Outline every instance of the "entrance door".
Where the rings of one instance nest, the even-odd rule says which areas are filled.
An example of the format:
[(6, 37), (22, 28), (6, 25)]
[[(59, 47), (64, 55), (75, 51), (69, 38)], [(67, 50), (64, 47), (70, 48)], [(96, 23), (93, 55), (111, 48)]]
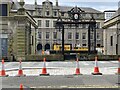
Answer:
[(50, 50), (50, 44), (46, 44), (45, 47), (45, 51), (48, 50)]
[(37, 51), (43, 50), (42, 49), (42, 44), (38, 44), (37, 47)]

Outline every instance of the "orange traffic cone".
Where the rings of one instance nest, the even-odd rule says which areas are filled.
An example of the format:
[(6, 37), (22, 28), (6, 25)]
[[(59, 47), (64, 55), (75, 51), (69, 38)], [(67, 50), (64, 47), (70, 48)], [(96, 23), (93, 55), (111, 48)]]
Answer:
[(79, 63), (79, 59), (77, 57), (76, 64), (77, 66), (76, 71), (74, 75), (82, 75), (80, 72)]
[(46, 63), (46, 58), (44, 58), (43, 61), (43, 65), (44, 65), (42, 69), (42, 74), (41, 72), (40, 76), (48, 76), (49, 74), (48, 72), (47, 74)]
[(95, 63), (94, 72), (91, 74), (96, 75), (101, 75), (103, 74), (99, 72), (98, 61), (97, 62), (97, 57), (95, 57)]
[(20, 90), (23, 90), (23, 84), (20, 84)]
[(9, 76), (8, 75), (7, 76), (4, 68), (4, 59), (2, 59), (2, 70), (0, 72), (0, 76), (5, 77)]
[(118, 65), (118, 69), (116, 74), (119, 75), (120, 75), (120, 58), (119, 56)]
[(19, 66), (18, 75), (15, 75), (19, 77), (21, 76), (25, 76), (27, 75), (23, 74), (22, 65), (21, 60), (19, 60)]

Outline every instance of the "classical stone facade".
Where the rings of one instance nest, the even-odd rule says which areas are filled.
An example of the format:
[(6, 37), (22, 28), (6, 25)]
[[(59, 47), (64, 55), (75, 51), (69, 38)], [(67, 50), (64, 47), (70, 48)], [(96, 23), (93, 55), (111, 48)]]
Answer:
[[(3, 35), (6, 35), (7, 41), (7, 46), (6, 45), (5, 49), (7, 48), (7, 53), (6, 55), (9, 60), (15, 59), (18, 60), (21, 58), (23, 60), (25, 60), (26, 56), (26, 55), (30, 55), (35, 53), (35, 50), (33, 50), (36, 44), (35, 42), (37, 41), (34, 40), (34, 42), (31, 42), (32, 34), (34, 34), (33, 36), (36, 36), (35, 33), (36, 35), (35, 31), (36, 33), (35, 29), (36, 30), (35, 28), (37, 28), (36, 21), (31, 17), (29, 13), (28, 14), (24, 8), (23, 9), (24, 2), (20, 1), (22, 2), (19, 3), (21, 7), (19, 9), (15, 10), (11, 9), (13, 3), (12, 3), (9, 1), (6, 2), (2, 1), (1, 4), (2, 7), (6, 6), (6, 9), (8, 13), (3, 16), (3, 13), (0, 17), (2, 17), (2, 24), (1, 22), (2, 27), (1, 32), (2, 30), (1, 37), (2, 35), (1, 40), (4, 38)], [(32, 31), (31, 29), (31, 25), (32, 26), (34, 27)], [(34, 39), (36, 38), (34, 37), (32, 38)], [(2, 55), (2, 57), (6, 57), (4, 56)], [(8, 11), (7, 8), (8, 8), (9, 8)], [(4, 9), (1, 10), (4, 11)], [(5, 51), (1, 52), (4, 53), (4, 52)], [(6, 30), (6, 34), (5, 32)]]
[(112, 18), (105, 22), (104, 27), (103, 25), (104, 31), (104, 44), (105, 50), (104, 54), (107, 55), (117, 55), (115, 54), (120, 55), (120, 7), (116, 12)]
[[(61, 32), (58, 31), (58, 29), (55, 29), (55, 23), (59, 16), (60, 17), (61, 17), (63, 21), (67, 21), (71, 20), (69, 18), (68, 11), (70, 11), (74, 6), (73, 7), (67, 6), (59, 6), (59, 4), (57, 0), (55, 6), (52, 1), (47, 0), (43, 2), (42, 1), (42, 5), (37, 4), (36, 0), (35, 3), (36, 4), (27, 4), (24, 6), (28, 12), (32, 15), (35, 20), (37, 21), (38, 25), (37, 38), (36, 36), (37, 41), (36, 50), (37, 48), (37, 53), (39, 53), (39, 51), (48, 49), (51, 50), (53, 49), (53, 46), (55, 43), (62, 44), (61, 39)], [(72, 45), (72, 49), (77, 46), (84, 47), (88, 47), (88, 25), (84, 25), (80, 24), (77, 28), (75, 26), (69, 27), (70, 26), (65, 26), (65, 44), (70, 44)], [(103, 31), (102, 27), (104, 23), (104, 13), (99, 11), (92, 8), (84, 7), (78, 7), (86, 13), (82, 16), (81, 17), (81, 21), (82, 19), (88, 21), (91, 19), (91, 14), (93, 15), (97, 23), (96, 25), (97, 33), (97, 47), (99, 47), (103, 46)]]
[[(69, 6), (60, 6), (57, 0), (55, 4), (49, 0), (43, 1), (41, 5), (37, 4), (37, 1), (35, 0), (35, 3), (33, 4), (25, 4), (23, 1), (25, 0), (20, 0), (21, 2), (22, 3), (11, 2), (9, 0), (4, 3), (10, 8), (7, 11), (8, 15), (4, 16), (3, 18), (2, 14), (0, 17), (2, 17), (2, 26), (7, 27), (6, 29), (0, 29), (5, 33), (1, 33), (2, 35), (5, 34), (8, 42), (7, 47), (8, 45), (7, 56), (15, 55), (14, 56), (18, 61), (18, 58), (22, 57), (24, 61), (26, 56), (26, 55), (39, 54), (40, 51), (43, 50), (52, 50), (55, 43), (61, 44), (62, 43), (61, 38), (61, 31), (55, 28), (55, 24), (58, 17), (61, 17), (63, 21), (67, 21), (71, 19), (69, 19), (68, 11), (70, 11), (74, 6), (73, 7)], [(65, 44), (70, 44), (72, 45), (72, 49), (77, 46), (82, 47), (88, 47), (88, 25), (82, 25), (82, 24), (77, 27), (77, 28), (73, 25), (71, 28), (68, 24), (68, 26), (65, 26)], [(89, 21), (91, 19), (91, 15), (93, 15), (96, 21), (96, 31), (97, 29), (96, 36), (96, 42), (97, 42), (96, 46), (99, 47), (103, 47), (103, 31), (102, 27), (104, 23), (104, 13), (99, 11), (92, 8), (86, 7), (78, 7), (85, 12), (84, 15), (82, 15), (80, 19), (83, 20)], [(6, 34), (5, 31), (5, 30), (7, 30)], [(37, 26), (38, 24), (38, 28), (37, 30)], [(7, 22), (6, 23), (6, 24), (3, 23)], [(3, 4), (4, 0), (2, 3)]]

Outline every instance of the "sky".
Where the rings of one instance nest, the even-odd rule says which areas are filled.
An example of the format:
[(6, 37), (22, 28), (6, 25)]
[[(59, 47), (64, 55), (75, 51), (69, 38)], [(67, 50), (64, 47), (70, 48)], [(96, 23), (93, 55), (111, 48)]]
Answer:
[[(60, 6), (71, 6), (86, 7), (90, 7), (101, 11), (110, 10), (117, 10), (118, 8), (118, 3), (120, 0), (58, 0)], [(26, 4), (34, 4), (35, 0), (24, 0)], [(43, 1), (44, 1), (46, 0), (37, 0), (37, 2), (40, 6), (41, 5)], [(56, 1), (57, 0), (48, 0), (52, 2), (53, 2), (54, 6)], [(19, 1), (21, 0), (17, 0)]]

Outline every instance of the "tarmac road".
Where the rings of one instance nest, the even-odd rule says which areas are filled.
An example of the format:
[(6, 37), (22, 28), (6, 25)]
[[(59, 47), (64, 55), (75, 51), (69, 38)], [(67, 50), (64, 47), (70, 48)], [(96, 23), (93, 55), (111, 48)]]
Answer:
[[(43, 62), (22, 62), (23, 72), (28, 76), (24, 77), (13, 77), (18, 74), (19, 62), (6, 62), (5, 65), (5, 69), (7, 74), (9, 74), (9, 77), (6, 77), (0, 78), (2, 83), (2, 90), (19, 90), (19, 86), (21, 83), (23, 84), (25, 89), (23, 90), (63, 90), (61, 89), (70, 90), (109, 90), (120, 90), (119, 86), (120, 82), (119, 78), (120, 76), (114, 74), (117, 72), (118, 66), (118, 62), (116, 61), (100, 61), (98, 62), (100, 70), (103, 74), (103, 75), (95, 76), (91, 75), (92, 71), (93, 73), (94, 63), (93, 61), (81, 61), (79, 62), (81, 73), (84, 74), (80, 76), (76, 76), (72, 75), (75, 73), (76, 66), (76, 62), (72, 62), (46, 62), (47, 72), (50, 73), (50, 76), (39, 76), (40, 73), (43, 66)], [(96, 89), (93, 89), (94, 88)]]
[[(11, 90), (9, 89), (13, 90), (13, 88), (18, 88), (21, 83), (24, 85), (25, 90), (52, 90), (56, 89), (57, 90), (61, 89), (72, 90), (87, 90), (91, 88), (93, 88), (90, 90), (93, 90), (94, 87), (96, 90), (100, 89), (101, 90), (118, 90), (120, 89), (119, 86), (120, 82), (119, 80), (119, 76), (117, 75), (100, 75), (96, 76), (90, 75), (82, 75), (78, 76), (70, 75), (60, 75), (54, 76), (54, 75), (52, 76), (34, 76), (18, 77), (5, 77), (1, 78), (2, 80), (2, 88), (10, 88), (8, 89), (2, 89), (5, 90)], [(30, 88), (34, 88), (35, 89), (30, 89)], [(18, 89), (14, 89), (16, 90)]]

